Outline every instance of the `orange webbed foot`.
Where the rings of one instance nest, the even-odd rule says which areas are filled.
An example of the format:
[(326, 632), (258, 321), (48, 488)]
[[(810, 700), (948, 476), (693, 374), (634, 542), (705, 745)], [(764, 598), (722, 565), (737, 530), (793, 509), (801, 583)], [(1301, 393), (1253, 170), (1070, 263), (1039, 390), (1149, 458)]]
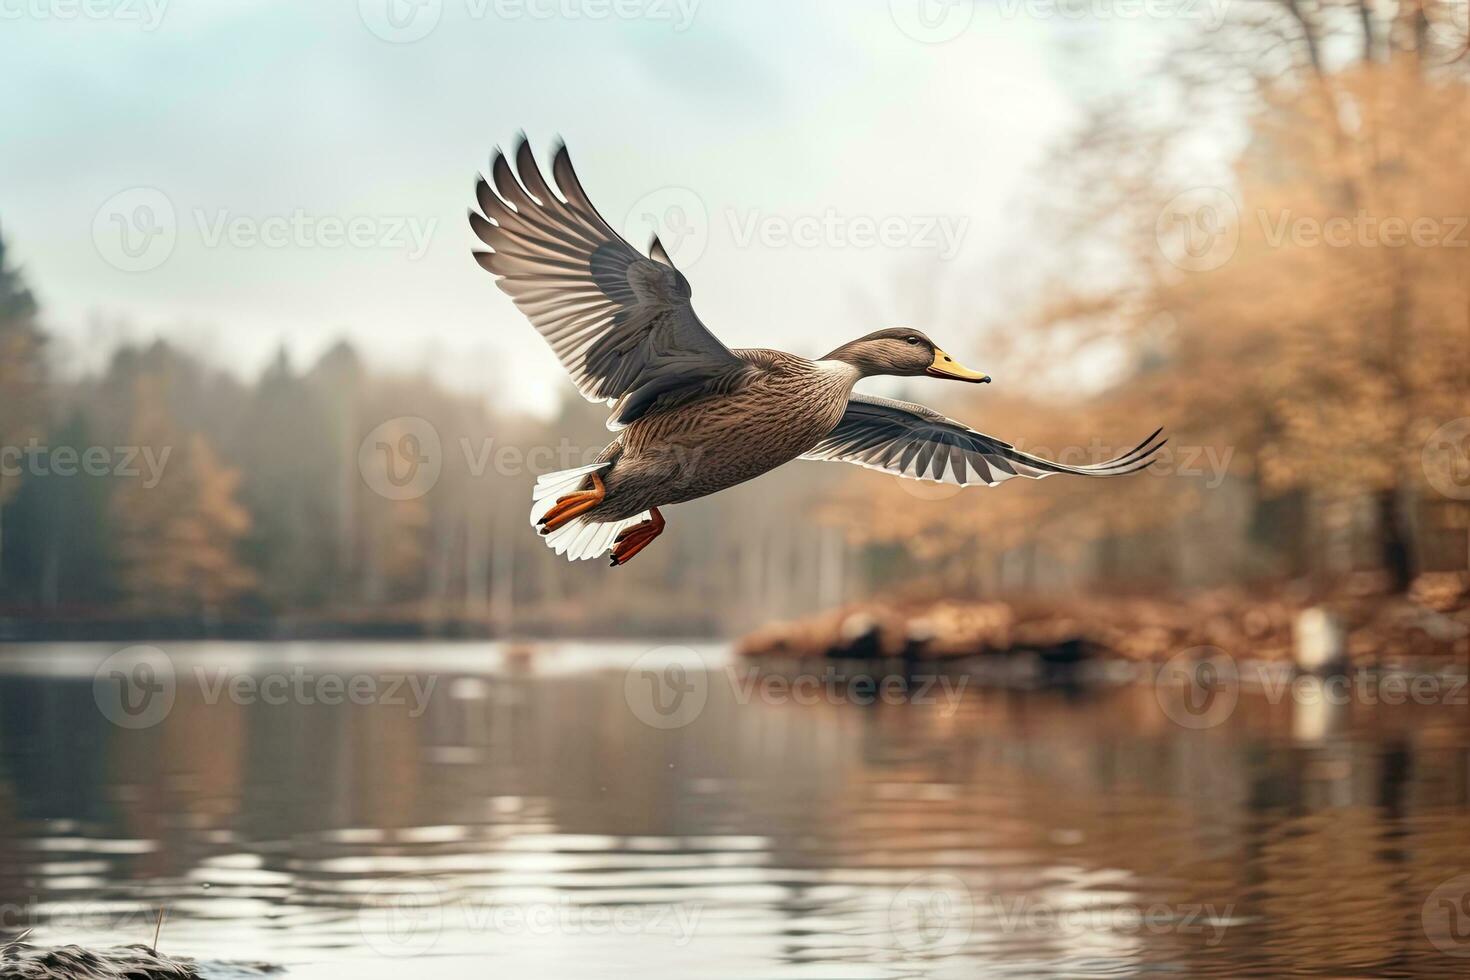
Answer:
[(590, 477), (594, 486), (591, 490), (575, 492), (559, 498), (554, 506), (537, 521), (543, 535), (551, 533), (595, 507), (604, 500), (606, 493), (604, 482), (598, 474), (594, 473)]
[(624, 565), (645, 548), (662, 533), (666, 523), (657, 508), (650, 508), (651, 518), (620, 532), (615, 540), (610, 563), (612, 567)]

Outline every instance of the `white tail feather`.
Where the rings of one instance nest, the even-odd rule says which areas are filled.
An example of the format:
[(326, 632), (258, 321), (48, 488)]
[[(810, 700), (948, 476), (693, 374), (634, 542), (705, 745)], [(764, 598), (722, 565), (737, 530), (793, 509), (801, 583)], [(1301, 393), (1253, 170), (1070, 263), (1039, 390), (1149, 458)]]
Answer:
[(626, 520), (604, 523), (590, 523), (578, 518), (544, 537), (545, 543), (558, 553), (573, 561), (595, 558), (608, 552), (612, 547), (617, 535), (625, 529), (651, 517), (648, 511)]
[[(574, 561), (595, 558), (610, 550), (617, 535), (623, 530), (650, 518), (650, 514), (645, 512), (625, 520), (597, 524), (579, 517), (542, 538), (558, 554)], [(533, 494), (530, 522), (534, 527), (541, 517), (551, 509), (559, 498), (576, 491), (587, 475), (607, 468), (612, 465), (611, 460), (592, 465), (550, 473), (538, 478)]]
[(611, 461), (550, 473), (539, 477), (533, 491), (533, 505), (530, 515), (530, 522), (534, 527), (543, 515), (554, 506), (558, 498), (576, 491), (587, 475), (611, 466)]

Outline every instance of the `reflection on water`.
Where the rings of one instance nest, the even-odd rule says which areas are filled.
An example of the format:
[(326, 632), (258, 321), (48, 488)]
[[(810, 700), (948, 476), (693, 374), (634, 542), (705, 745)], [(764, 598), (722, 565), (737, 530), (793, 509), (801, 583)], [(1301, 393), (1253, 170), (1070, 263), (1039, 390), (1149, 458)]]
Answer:
[[(168, 710), (108, 720), (93, 675), (111, 648), (11, 648), (0, 668), (0, 869), (5, 935), (34, 925), (36, 942), (149, 942), (156, 907), (170, 909), (161, 949), (222, 960), (274, 960), (302, 977), (402, 977), (407, 956), (432, 957), (436, 976), (816, 977), (1450, 975), (1470, 967), (1470, 876), (1470, 734), (1464, 706), (1356, 704), (1330, 710), (1246, 696), (1225, 724), (1193, 731), (1172, 723), (1144, 684), (1073, 693), (907, 686), (880, 696), (867, 686), (762, 687), (710, 650), (691, 655), (565, 647), (527, 660), (481, 646), (298, 646), (171, 646)], [(684, 695), (655, 704), (659, 683)]]

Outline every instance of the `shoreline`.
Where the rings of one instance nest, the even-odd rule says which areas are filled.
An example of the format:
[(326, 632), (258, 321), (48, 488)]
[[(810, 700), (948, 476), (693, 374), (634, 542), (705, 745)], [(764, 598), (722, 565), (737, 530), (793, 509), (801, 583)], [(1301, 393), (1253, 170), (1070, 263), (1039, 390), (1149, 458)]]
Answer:
[(1422, 576), (1411, 593), (1401, 596), (1349, 591), (1325, 596), (1287, 587), (1267, 593), (1225, 589), (1177, 597), (1122, 597), (900, 600), (859, 602), (754, 630), (736, 643), (737, 656), (760, 659), (892, 660), (920, 662), (1033, 656), (1054, 667), (1109, 660), (1158, 664), (1193, 652), (1195, 660), (1223, 654), (1235, 659), (1297, 665), (1312, 670), (1343, 666), (1392, 668), (1408, 664), (1434, 666), (1470, 664), (1470, 576), (1458, 572)]

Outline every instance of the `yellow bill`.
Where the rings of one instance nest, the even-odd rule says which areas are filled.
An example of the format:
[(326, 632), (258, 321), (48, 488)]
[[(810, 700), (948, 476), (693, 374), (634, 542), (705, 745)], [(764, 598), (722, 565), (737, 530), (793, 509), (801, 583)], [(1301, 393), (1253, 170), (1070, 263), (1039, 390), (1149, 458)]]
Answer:
[(936, 348), (933, 360), (926, 373), (931, 376), (958, 380), (974, 383), (990, 383), (990, 376), (967, 368), (957, 362), (948, 354), (942, 350)]

